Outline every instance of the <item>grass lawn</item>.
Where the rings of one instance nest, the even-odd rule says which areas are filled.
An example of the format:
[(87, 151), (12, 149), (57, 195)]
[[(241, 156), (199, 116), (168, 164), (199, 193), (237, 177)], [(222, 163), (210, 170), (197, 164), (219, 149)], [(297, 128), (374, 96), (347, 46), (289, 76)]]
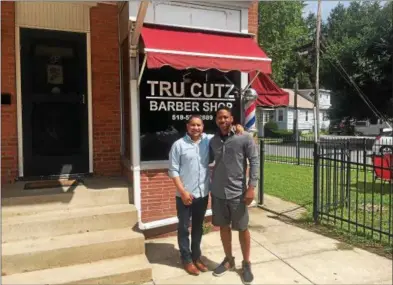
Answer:
[[(353, 237), (360, 238), (370, 241), (375, 241), (388, 246), (390, 251), (393, 243), (393, 238), (370, 229), (366, 229), (336, 218), (336, 217), (353, 222), (353, 223), (364, 224), (368, 227), (381, 230), (387, 232), (393, 233), (393, 221), (392, 198), (391, 192), (393, 187), (389, 183), (381, 184), (380, 180), (374, 181), (372, 172), (365, 172), (353, 170), (349, 172), (342, 171), (341, 167), (326, 167), (321, 169), (321, 200), (324, 207), (322, 208), (323, 216), (322, 223), (331, 227), (338, 231), (345, 233), (351, 233)], [(312, 217), (313, 201), (313, 167), (277, 163), (265, 161), (265, 176), (264, 189), (267, 194), (278, 197), (284, 200), (290, 201), (305, 207), (308, 211), (308, 216), (304, 218), (309, 221)], [(347, 181), (349, 181), (350, 188), (346, 190)]]
[(264, 189), (267, 194), (289, 201), (293, 202), (299, 205), (304, 205), (308, 210), (312, 211), (313, 191), (313, 167), (299, 166), (269, 162), (265, 162), (265, 173)]

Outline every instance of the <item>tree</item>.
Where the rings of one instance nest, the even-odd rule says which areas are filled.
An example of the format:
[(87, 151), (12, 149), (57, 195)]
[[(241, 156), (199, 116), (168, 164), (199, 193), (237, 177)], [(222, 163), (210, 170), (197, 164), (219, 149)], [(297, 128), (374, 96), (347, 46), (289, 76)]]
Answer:
[(258, 38), (260, 46), (264, 49), (272, 60), (272, 66), (273, 72), (272, 77), (279, 86), (289, 88), (293, 88), (295, 75), (298, 73), (299, 77), (299, 84), (300, 88), (308, 88), (312, 86), (307, 71), (307, 62), (303, 59), (299, 59), (294, 51), (296, 47), (306, 44), (309, 37), (309, 33), (305, 22), (302, 16), (302, 11), (305, 5), (302, 1), (263, 1), (259, 3), (259, 12), (260, 22)]
[(332, 99), (334, 112), (332, 117), (352, 116), (358, 118), (376, 118), (371, 109), (361, 98), (358, 91), (348, 81), (347, 74), (352, 80), (379, 111), (387, 115), (392, 115), (392, 105), (388, 103), (392, 95), (392, 2), (383, 6), (378, 2), (352, 2), (347, 9), (342, 5), (336, 6), (332, 11), (323, 30), (322, 47), (325, 51), (322, 56), (321, 73), (321, 80), (326, 88), (331, 89), (334, 95)]

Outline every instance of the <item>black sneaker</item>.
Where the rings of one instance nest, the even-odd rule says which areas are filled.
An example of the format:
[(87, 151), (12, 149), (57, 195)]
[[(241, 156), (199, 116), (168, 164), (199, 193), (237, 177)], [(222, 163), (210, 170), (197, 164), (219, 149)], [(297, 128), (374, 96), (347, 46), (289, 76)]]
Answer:
[(222, 263), (213, 271), (213, 275), (218, 277), (224, 275), (227, 271), (236, 269), (235, 268), (235, 266), (234, 257), (231, 258), (225, 257)]
[(252, 283), (251, 282), (253, 281), (254, 277), (251, 270), (251, 263), (243, 261), (242, 266), (242, 277), (243, 283), (247, 285)]

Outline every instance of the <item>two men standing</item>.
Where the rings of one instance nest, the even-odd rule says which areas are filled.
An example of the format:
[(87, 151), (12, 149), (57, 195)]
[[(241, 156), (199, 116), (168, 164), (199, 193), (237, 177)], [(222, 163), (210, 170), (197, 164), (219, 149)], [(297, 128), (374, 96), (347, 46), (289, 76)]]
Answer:
[[(178, 243), (185, 270), (189, 273), (195, 275), (208, 270), (200, 259), (201, 253), (200, 246), (204, 216), (206, 211), (209, 191), (211, 192), (213, 217), (213, 225), (220, 227), (220, 233), (225, 254), (224, 261), (212, 272), (216, 276), (220, 276), (235, 267), (234, 258), (232, 254), (231, 235), (231, 228), (238, 231), (243, 255), (242, 278), (244, 283), (249, 284), (253, 279), (250, 263), (250, 234), (248, 230), (248, 206), (254, 199), (254, 190), (257, 180), (259, 162), (257, 149), (252, 137), (246, 133), (237, 133), (233, 124), (233, 117), (230, 109), (225, 107), (218, 110), (216, 116), (216, 122), (220, 130), (215, 136), (203, 134), (203, 123), (199, 116), (192, 116), (187, 125), (187, 135), (173, 144), (169, 157), (170, 163), (169, 174), (172, 178), (177, 189), (176, 203), (179, 221), (178, 228)], [(209, 158), (215, 162), (211, 179), (209, 175)], [(246, 182), (247, 158), (250, 166), (250, 178), (247, 186)], [(189, 235), (188, 228), (192, 216), (191, 251), (189, 244)]]

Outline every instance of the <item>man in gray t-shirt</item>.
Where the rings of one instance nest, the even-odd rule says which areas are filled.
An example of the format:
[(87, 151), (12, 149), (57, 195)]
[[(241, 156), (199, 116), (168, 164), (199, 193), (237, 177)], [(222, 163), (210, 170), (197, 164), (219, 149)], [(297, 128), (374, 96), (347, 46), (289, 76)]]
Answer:
[[(212, 174), (211, 189), (213, 220), (213, 224), (220, 227), (220, 233), (224, 250), (226, 256), (222, 263), (212, 272), (216, 276), (221, 276), (227, 271), (235, 268), (234, 258), (232, 254), (231, 237), (231, 224), (233, 229), (239, 231), (239, 236), (243, 257), (242, 267), (243, 269), (242, 279), (245, 284), (251, 283), (253, 279), (250, 262), (250, 234), (248, 228), (249, 217), (248, 216), (248, 207), (254, 198), (254, 189), (257, 184), (259, 163), (258, 152), (256, 145), (252, 137), (247, 133), (240, 135), (234, 135), (233, 126), (233, 117), (230, 109), (225, 107), (218, 109), (216, 117), (216, 122), (220, 130), (210, 141), (210, 154), (215, 163)], [(246, 174), (247, 167), (247, 159), (250, 163), (248, 186)]]

